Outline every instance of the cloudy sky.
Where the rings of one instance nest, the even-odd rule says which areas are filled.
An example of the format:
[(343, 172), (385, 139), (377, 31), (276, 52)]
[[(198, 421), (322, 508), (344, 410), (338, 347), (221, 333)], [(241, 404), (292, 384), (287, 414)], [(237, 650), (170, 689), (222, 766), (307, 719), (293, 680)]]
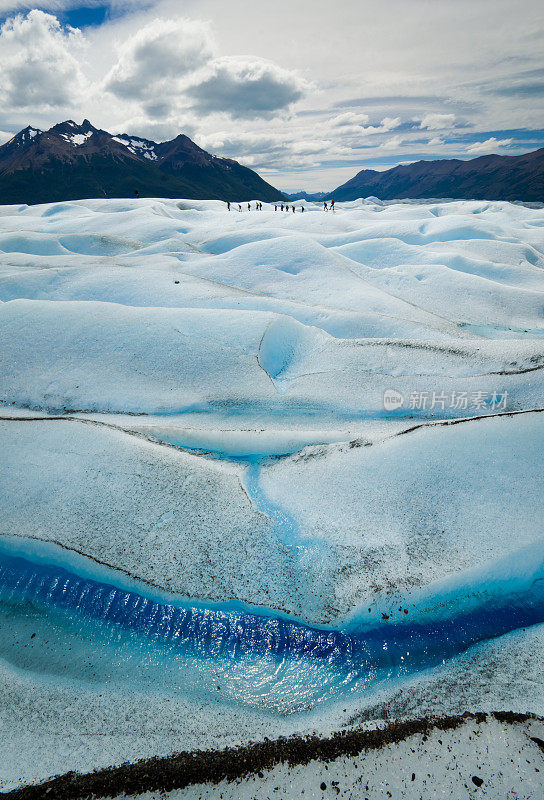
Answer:
[(489, 153), (516, 154), (544, 146), (544, 3), (540, 0), (271, 0), (48, 0), (36, 6), (23, 0), (0, 0), (0, 143), (28, 124), (44, 129), (69, 117), (80, 123), (86, 116), (97, 127), (164, 140), (184, 132), (212, 153), (233, 157), (254, 168), (280, 189), (331, 190), (363, 168), (381, 169), (422, 158), (469, 157)]

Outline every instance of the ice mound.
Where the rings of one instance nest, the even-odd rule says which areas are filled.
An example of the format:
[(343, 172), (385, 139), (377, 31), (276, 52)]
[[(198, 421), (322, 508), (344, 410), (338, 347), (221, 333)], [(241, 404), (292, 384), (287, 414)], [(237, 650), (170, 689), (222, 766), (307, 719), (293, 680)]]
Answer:
[[(3, 458), (1, 504), (5, 532), (56, 543), (123, 570), (128, 574), (195, 600), (237, 600), (288, 612), (311, 623), (338, 621), (363, 608), (368, 622), (406, 602), (405, 592), (513, 554), (523, 547), (538, 544), (543, 532), (538, 500), (542, 492), (542, 413), (529, 413), (463, 422), (456, 425), (423, 426), (405, 435), (392, 434), (370, 446), (335, 444), (308, 447), (292, 457), (261, 462), (227, 461), (195, 455), (107, 425), (76, 419), (17, 420), (0, 422)], [(243, 573), (239, 568), (239, 548), (246, 548)]]
[[(295, 614), (301, 611), (289, 587), (291, 553), (279, 544), (268, 519), (255, 510), (241, 485), (242, 468), (235, 464), (201, 458), (104, 425), (74, 420), (0, 422), (2, 488), (0, 496), (4, 533), (56, 543), (71, 551), (81, 552), (143, 581), (188, 597), (216, 600), (237, 598), (245, 602), (278, 607), (285, 603)], [(239, 570), (239, 553), (242, 548), (249, 556), (243, 572)]]
[(259, 489), (271, 506), (280, 508), (296, 534), (295, 540), (307, 591), (328, 586), (325, 595), (330, 608), (322, 607), (322, 614), (345, 613), (351, 608), (372, 606), (372, 613), (385, 612), (396, 617), (395, 604), (410, 587), (424, 585), (516, 551), (519, 547), (539, 542), (543, 533), (539, 498), (543, 489), (541, 470), (544, 437), (544, 415), (537, 413), (468, 421), (455, 425), (423, 426), (405, 435), (395, 435), (369, 447), (364, 442), (307, 448), (299, 454), (264, 466), (259, 477)]
[[(79, 201), (41, 206), (0, 206), (0, 487), (1, 532), (0, 718), (9, 745), (1, 765), (6, 788), (66, 769), (87, 769), (187, 747), (221, 746), (298, 731), (328, 733), (351, 722), (409, 715), (504, 709), (542, 713), (543, 527), (544, 211), (502, 202), (349, 203), (332, 213), (308, 203), (305, 212), (230, 211), (220, 202), (145, 199)], [(49, 697), (64, 730), (53, 730)], [(136, 631), (127, 622), (129, 612), (144, 622)], [(22, 563), (8, 562), (9, 547), (16, 548)], [(48, 755), (38, 758), (34, 742), (43, 742)], [(182, 632), (190, 649), (176, 651)]]
[[(260, 409), (282, 414), (308, 409), (321, 416), (335, 410), (338, 416), (384, 415), (384, 393), (393, 387), (407, 398), (415, 391), (443, 396), (441, 403), (411, 409), (423, 416), (437, 416), (456, 393), (484, 394), (489, 411), (504, 397), (503, 410), (534, 408), (540, 403), (540, 382), (533, 377), (544, 367), (544, 340), (482, 340), (340, 340), (313, 326), (305, 326), (285, 315), (221, 309), (181, 309), (139, 308), (99, 302), (70, 302), (17, 300), (0, 304), (0, 327), (4, 342), (0, 358), (0, 400), (5, 403), (55, 412), (84, 411), (147, 413), (181, 413), (196, 408)], [(466, 404), (452, 410), (452, 416), (466, 416)]]

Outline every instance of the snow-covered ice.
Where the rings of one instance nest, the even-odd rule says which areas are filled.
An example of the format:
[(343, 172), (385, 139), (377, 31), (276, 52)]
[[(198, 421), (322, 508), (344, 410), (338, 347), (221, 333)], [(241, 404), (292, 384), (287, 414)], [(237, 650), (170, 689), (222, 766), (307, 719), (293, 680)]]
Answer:
[[(148, 792), (127, 795), (133, 800), (215, 800), (267, 800), (278, 795), (284, 800), (321, 800), (331, 798), (342, 800), (380, 800), (391, 797), (401, 800), (437, 800), (446, 797), (456, 800), (470, 800), (474, 798), (517, 800), (540, 797), (542, 790), (540, 771), (542, 755), (539, 743), (543, 732), (542, 722), (533, 720), (513, 722), (491, 717), (482, 720), (467, 719), (453, 729), (429, 728), (425, 734), (412, 735), (399, 742), (338, 756), (327, 763), (318, 758), (297, 763), (296, 746), (292, 748), (291, 763), (279, 762), (262, 772), (213, 784), (196, 783), (185, 788), (166, 792)], [(113, 800), (125, 800), (126, 794)]]
[[(0, 721), (9, 744), (1, 769), (3, 789), (69, 769), (86, 769), (185, 748), (230, 745), (272, 734), (333, 730), (360, 720), (499, 709), (544, 714), (542, 662), (544, 639), (542, 484), (544, 457), (544, 210), (497, 202), (353, 203), (326, 214), (319, 205), (296, 203), (298, 212), (230, 210), (217, 201), (84, 200), (43, 206), (0, 206), (0, 567), (1, 614), (8, 623), (0, 627)], [(63, 729), (51, 730), (50, 703)], [(36, 756), (35, 741), (43, 743), (47, 757)]]

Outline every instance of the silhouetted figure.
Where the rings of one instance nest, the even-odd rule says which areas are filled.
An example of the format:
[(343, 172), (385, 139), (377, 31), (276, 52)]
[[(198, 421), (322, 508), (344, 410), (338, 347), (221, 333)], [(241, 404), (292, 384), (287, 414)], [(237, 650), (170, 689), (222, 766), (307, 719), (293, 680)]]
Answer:
[(328, 211), (328, 207), (327, 202), (324, 202), (324, 211)]
[(227, 208), (229, 212), (231, 209), (230, 201), (227, 201)]
[(242, 211), (242, 207), (241, 204), (238, 204), (238, 209), (240, 213)]
[(292, 212), (295, 213), (295, 206), (292, 206)]
[(250, 211), (251, 210), (251, 206), (249, 202), (247, 205), (248, 211)]
[(140, 197), (139, 192), (136, 188), (135, 193), (135, 197), (138, 198)]
[(280, 207), (282, 212), (283, 212), (284, 208), (284, 206), (282, 203)]
[(301, 213), (304, 213), (305, 209), (304, 206), (301, 206)]
[(335, 207), (335, 202), (333, 198), (330, 202), (330, 207), (333, 212), (335, 211), (334, 205)]
[(279, 210), (278, 209), (277, 203), (275, 206), (275, 211)]

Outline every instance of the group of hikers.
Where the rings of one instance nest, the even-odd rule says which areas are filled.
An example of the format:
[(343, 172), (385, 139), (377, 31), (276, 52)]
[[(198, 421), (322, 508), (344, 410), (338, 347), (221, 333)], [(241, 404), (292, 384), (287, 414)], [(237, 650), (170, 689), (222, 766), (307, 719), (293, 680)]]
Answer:
[[(278, 212), (278, 207), (282, 211), (291, 211), (295, 213), (296, 208), (283, 203), (279, 205), (275, 203), (274, 210)], [(326, 201), (324, 204), (324, 211), (335, 211), (335, 201), (332, 199), (329, 206)], [(255, 210), (262, 210), (263, 205), (262, 202), (257, 201), (255, 204)], [(227, 200), (227, 209), (231, 211), (231, 202)], [(238, 202), (238, 211), (242, 212), (242, 205)], [(251, 203), (247, 203), (247, 210), (251, 211)], [(138, 190), (135, 190), (136, 199), (140, 197)], [(300, 206), (300, 210), (303, 214), (305, 211), (304, 206)]]
[[(282, 203), (280, 204), (275, 204), (274, 209), (276, 211), (285, 211), (295, 213), (297, 207)], [(324, 201), (324, 211), (335, 211), (335, 201), (331, 200), (329, 205)], [(255, 210), (262, 210), (262, 202), (255, 202)], [(231, 202), (227, 200), (227, 208), (229, 212), (231, 209)], [(238, 203), (238, 211), (242, 213), (242, 204)], [(306, 212), (304, 206), (300, 206), (300, 212), (302, 213)], [(247, 210), (250, 211), (252, 207), (251, 203), (247, 203)]]
[[(262, 210), (262, 203), (260, 202), (255, 202), (255, 210)], [(227, 200), (227, 208), (230, 212), (231, 208), (231, 202)], [(242, 206), (239, 202), (238, 205), (238, 211), (241, 212), (242, 210)], [(250, 211), (251, 209), (251, 204), (247, 202), (247, 210)]]

